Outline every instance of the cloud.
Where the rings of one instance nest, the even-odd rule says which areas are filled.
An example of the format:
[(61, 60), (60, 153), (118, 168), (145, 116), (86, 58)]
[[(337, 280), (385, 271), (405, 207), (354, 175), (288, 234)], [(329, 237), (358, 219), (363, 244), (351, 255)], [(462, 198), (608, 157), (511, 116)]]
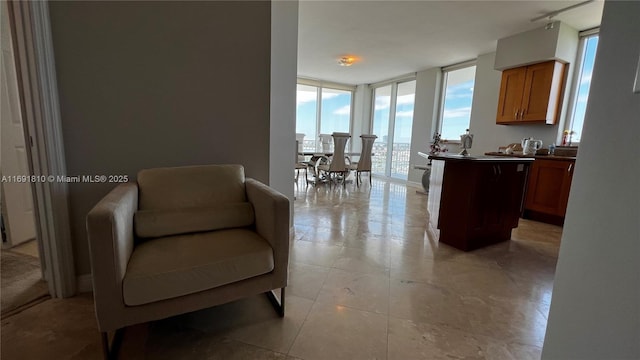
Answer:
[(309, 102), (316, 101), (317, 97), (317, 96), (316, 92), (304, 91), (297, 91), (296, 101), (297, 105), (298, 105)]
[(407, 94), (409, 95), (405, 95), (399, 96), (397, 98), (397, 105), (412, 104), (414, 103), (415, 99), (415, 94)]
[(589, 84), (591, 83), (592, 75), (592, 73), (583, 73), (580, 80), (580, 85), (584, 85)]
[(471, 107), (461, 107), (463, 108), (445, 109), (444, 112), (443, 117), (446, 118), (470, 117)]
[(413, 117), (414, 112), (412, 111), (414, 110), (410, 110), (408, 111), (400, 111), (396, 112), (396, 118), (399, 117)]
[(346, 105), (337, 109), (332, 113), (335, 115), (349, 115), (351, 114), (351, 110), (350, 105)]
[(458, 99), (471, 99), (473, 94), (471, 93), (473, 92), (447, 92), (446, 94), (446, 98), (447, 100)]
[(390, 107), (390, 97), (388, 96), (379, 96), (375, 98), (375, 110), (379, 110), (386, 109)]
[[(299, 105), (310, 102), (315, 102), (317, 99), (317, 93), (314, 91), (297, 91), (296, 102), (297, 105)], [(325, 100), (333, 98), (338, 96), (341, 94), (326, 92), (325, 91), (322, 95), (322, 99)]]
[(342, 94), (327, 92), (323, 92), (322, 97), (323, 100), (330, 99), (338, 96)]
[(576, 99), (576, 103), (579, 104), (584, 104), (585, 107), (588, 100), (588, 93), (586, 94), (582, 94)]

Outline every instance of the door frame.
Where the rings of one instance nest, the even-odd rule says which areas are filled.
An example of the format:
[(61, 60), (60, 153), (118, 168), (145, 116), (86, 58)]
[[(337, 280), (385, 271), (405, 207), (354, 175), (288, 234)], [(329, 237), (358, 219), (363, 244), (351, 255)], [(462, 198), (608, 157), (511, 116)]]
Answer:
[(36, 228), (44, 275), (47, 282), (51, 296), (57, 298), (73, 296), (76, 292), (76, 283), (69, 217), (68, 188), (64, 181), (57, 182), (58, 176), (67, 176), (63, 144), (61, 119), (48, 5), (47, 1), (29, 1), (9, 0), (8, 5), (12, 39), (14, 43), (14, 52), (21, 111), (23, 115), (25, 141), (29, 163), (30, 175), (48, 180), (32, 182)]

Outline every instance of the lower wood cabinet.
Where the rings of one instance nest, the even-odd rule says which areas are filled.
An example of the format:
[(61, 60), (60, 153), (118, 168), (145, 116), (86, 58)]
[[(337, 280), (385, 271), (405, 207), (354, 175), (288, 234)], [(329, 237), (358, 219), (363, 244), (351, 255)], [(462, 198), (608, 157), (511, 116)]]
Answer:
[(525, 210), (522, 217), (535, 220), (559, 225), (563, 225), (575, 164), (575, 160), (554, 160), (536, 159), (531, 167), (528, 183), (525, 201)]
[(523, 198), (528, 171), (532, 159), (489, 160), (485, 159), (461, 159), (444, 156), (433, 156), (429, 196), (430, 232), (437, 236), (439, 241), (465, 251), (471, 250), (510, 239), (512, 229), (518, 225), (518, 221), (522, 213)]

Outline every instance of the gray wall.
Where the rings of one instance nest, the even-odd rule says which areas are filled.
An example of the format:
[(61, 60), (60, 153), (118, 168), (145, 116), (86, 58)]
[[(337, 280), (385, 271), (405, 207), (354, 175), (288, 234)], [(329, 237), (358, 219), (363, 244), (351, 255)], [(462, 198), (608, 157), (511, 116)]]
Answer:
[(640, 359), (640, 212), (640, 161), (637, 155), (640, 129), (640, 95), (631, 92), (640, 56), (640, 2), (607, 1), (605, 5), (592, 83), (579, 155), (573, 180), (557, 268), (546, 336), (542, 355), (542, 359)]
[[(290, 199), (291, 219), (293, 219), (293, 210), (294, 190), (292, 165), (296, 158), (295, 135), (296, 101), (297, 62), (298, 6), (298, 0), (271, 1), (271, 86), (270, 127), (269, 182), (270, 186), (284, 194)], [(292, 220), (290, 225), (294, 226)]]
[[(54, 1), (49, 4), (60, 98), (67, 169), (70, 175), (125, 174), (133, 178), (139, 169), (152, 167), (218, 163), (239, 163), (245, 166), (247, 176), (269, 182), (270, 84), (270, 33), (271, 25), (270, 2), (66, 2)], [(94, 204), (112, 188), (114, 184), (70, 184), (70, 214), (77, 275), (90, 272), (84, 217)]]

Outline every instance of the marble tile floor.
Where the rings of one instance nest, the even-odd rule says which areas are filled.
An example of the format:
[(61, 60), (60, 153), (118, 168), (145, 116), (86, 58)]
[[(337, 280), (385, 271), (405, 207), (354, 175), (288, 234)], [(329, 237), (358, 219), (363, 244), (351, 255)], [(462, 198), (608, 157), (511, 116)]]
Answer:
[[(208, 309), (126, 329), (119, 359), (452, 359), (539, 359), (545, 330), (561, 233), (560, 227), (523, 220), (513, 233), (511, 241), (466, 253), (433, 241), (426, 236), (426, 196), (415, 192), (419, 188), (375, 178), (372, 185), (336, 187), (296, 185), (295, 238), (291, 243), (290, 284), (287, 290), (287, 314), (279, 319), (263, 295)], [(91, 294), (84, 294), (73, 298), (49, 300), (2, 321), (2, 359), (101, 359), (100, 342), (96, 328)]]

